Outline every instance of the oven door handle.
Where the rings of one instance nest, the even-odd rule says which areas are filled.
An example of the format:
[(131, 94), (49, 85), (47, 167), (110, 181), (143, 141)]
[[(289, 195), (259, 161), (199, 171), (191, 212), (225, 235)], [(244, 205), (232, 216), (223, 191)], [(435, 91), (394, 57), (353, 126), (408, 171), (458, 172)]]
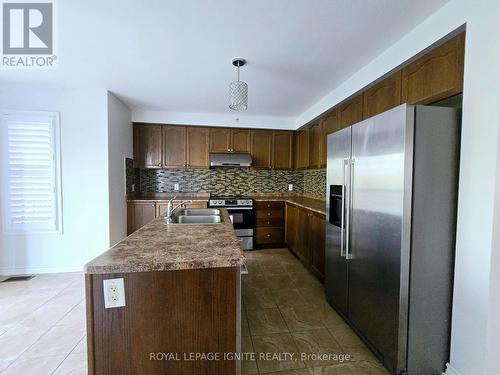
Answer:
[[(253, 207), (222, 207), (218, 206), (221, 208), (227, 209), (228, 211), (231, 210), (253, 210)], [(213, 208), (215, 208), (214, 206)]]

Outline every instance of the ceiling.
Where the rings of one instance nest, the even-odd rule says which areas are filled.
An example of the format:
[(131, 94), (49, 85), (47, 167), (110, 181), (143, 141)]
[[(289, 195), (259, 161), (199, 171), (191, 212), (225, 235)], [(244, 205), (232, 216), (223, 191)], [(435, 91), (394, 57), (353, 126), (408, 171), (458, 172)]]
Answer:
[(236, 78), (236, 70), (231, 64), (232, 57), (243, 56), (249, 62), (241, 71), (241, 79), (249, 83), (249, 108), (245, 115), (296, 117), (447, 2), (447, 0), (271, 0), (236, 1), (232, 0), (183, 0), (176, 1), (154, 0), (143, 1), (135, 0), (66, 0), (57, 2), (58, 24), (59, 68), (49, 71), (1, 71), (0, 80), (8, 81), (53, 83), (79, 87), (102, 87), (114, 93), (134, 109), (182, 112), (228, 114), (228, 83)]

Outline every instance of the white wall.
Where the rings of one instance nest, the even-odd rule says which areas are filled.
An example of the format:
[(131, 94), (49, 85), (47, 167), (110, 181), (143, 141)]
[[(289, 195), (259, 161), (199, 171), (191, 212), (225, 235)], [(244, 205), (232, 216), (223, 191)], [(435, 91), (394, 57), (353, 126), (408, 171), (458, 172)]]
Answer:
[(47, 272), (80, 271), (86, 262), (108, 248), (109, 243), (108, 194), (108, 165), (107, 98), (105, 90), (77, 90), (38, 85), (10, 84), (0, 83), (0, 109), (47, 111), (60, 111), (62, 187), (63, 212), (62, 216), (63, 234), (11, 235), (0, 234), (0, 274)]
[(133, 139), (131, 117), (131, 113), (128, 107), (111, 93), (108, 92), (107, 98), (108, 120), (108, 153), (109, 157), (108, 161), (109, 169), (109, 216), (110, 246), (114, 245), (126, 236), (127, 232), (126, 189), (125, 188), (125, 157), (132, 158), (133, 150)]
[(259, 116), (250, 116), (245, 114), (245, 112), (235, 112), (231, 114), (199, 113), (169, 112), (161, 111), (133, 109), (132, 114), (132, 122), (158, 123), (188, 125), (213, 126), (247, 127), (252, 128), (258, 128), (295, 130), (295, 118), (291, 117)]
[[(452, 0), (374, 60), (301, 115), (297, 120), (296, 126), (301, 126), (393, 69), (465, 23), (467, 28), (465, 58), (463, 115), (456, 258), (452, 327), (451, 358), (447, 373), (469, 375), (500, 373), (498, 361), (500, 312), (498, 297), (500, 266), (498, 251), (499, 240), (493, 243), (494, 228), (499, 233), (500, 197), (495, 202), (495, 190), (499, 196), (500, 182), (494, 179), (498, 168), (500, 115), (500, 2), (496, 0)], [(498, 217), (494, 223), (494, 205)], [(488, 335), (490, 329), (495, 333)]]

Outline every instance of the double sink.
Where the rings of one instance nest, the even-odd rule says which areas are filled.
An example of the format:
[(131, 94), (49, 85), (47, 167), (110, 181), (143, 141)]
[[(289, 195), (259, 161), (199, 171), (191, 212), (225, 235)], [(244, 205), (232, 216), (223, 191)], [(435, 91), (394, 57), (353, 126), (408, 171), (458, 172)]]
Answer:
[(215, 224), (222, 223), (221, 211), (219, 209), (203, 208), (193, 208), (189, 209), (181, 209), (173, 214), (171, 224)]

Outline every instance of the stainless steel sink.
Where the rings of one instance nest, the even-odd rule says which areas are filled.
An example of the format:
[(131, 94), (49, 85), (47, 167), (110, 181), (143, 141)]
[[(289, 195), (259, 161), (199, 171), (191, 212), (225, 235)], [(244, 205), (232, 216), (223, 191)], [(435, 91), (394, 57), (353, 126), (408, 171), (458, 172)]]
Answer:
[(220, 215), (207, 215), (203, 216), (199, 215), (177, 215), (172, 218), (172, 224), (216, 224), (222, 222)]
[(221, 213), (219, 209), (203, 208), (193, 208), (189, 209), (184, 209), (180, 210), (175, 213), (176, 216), (205, 216), (220, 215)]

